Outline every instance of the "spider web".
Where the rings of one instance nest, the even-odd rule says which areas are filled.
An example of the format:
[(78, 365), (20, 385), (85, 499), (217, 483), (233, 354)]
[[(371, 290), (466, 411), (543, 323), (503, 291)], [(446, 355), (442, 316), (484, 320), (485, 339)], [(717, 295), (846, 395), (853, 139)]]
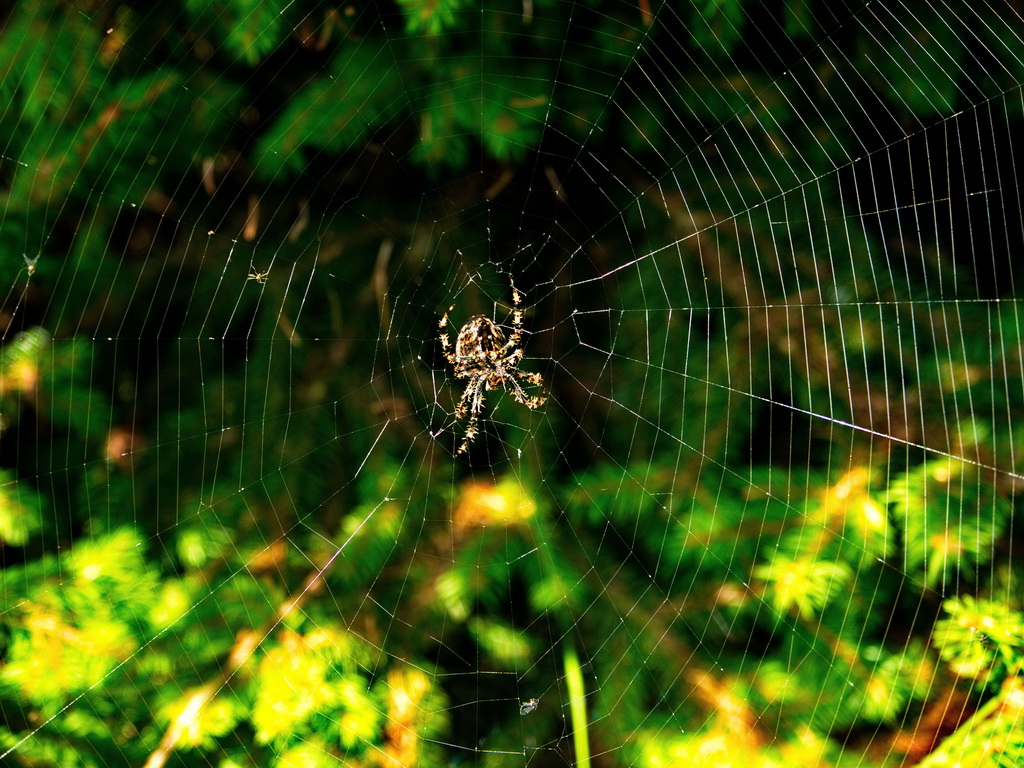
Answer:
[[(1021, 609), (1016, 515), (1023, 370), (1016, 256), (1023, 244), (1016, 138), (1024, 109), (1021, 20), (1012, 6), (988, 3), (662, 6), (573, 3), (421, 8), (185, 4), (180, 13), (118, 6), (34, 11), (38, 37), (13, 38), (25, 6), (8, 11), (4, 36), (3, 264), (9, 277), (2, 367), (4, 596), (3, 758), (27, 765), (570, 765), (893, 764), (964, 757), (1008, 765), (1021, 753), (1018, 634), (975, 638), (955, 655), (954, 596), (977, 596), (981, 625)], [(467, 425), (454, 411), (467, 386), (444, 357), (438, 320), (450, 309), (451, 335), (476, 314), (513, 331), (513, 283), (524, 309), (521, 370), (541, 375), (546, 402), (534, 411), (501, 389), (487, 389), (477, 437), (457, 456)], [(1003, 739), (977, 753), (969, 738), (938, 745), (959, 726)], [(493, 43), (514, 23), (524, 47), (513, 56)], [(425, 81), (424, 60), (452, 79)]]

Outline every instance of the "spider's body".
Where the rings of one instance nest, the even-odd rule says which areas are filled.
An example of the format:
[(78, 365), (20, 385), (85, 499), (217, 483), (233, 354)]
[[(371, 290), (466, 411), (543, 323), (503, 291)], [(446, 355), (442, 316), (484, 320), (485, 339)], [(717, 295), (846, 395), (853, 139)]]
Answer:
[(460, 330), (456, 341), (454, 359), (449, 355), (449, 361), (456, 366), (456, 377), (466, 378), (465, 372), (473, 370), (488, 361), (501, 356), (501, 350), (507, 344), (505, 336), (500, 327), (484, 315), (475, 315), (468, 320)]
[(513, 330), (507, 340), (501, 328), (488, 317), (481, 315), (472, 316), (461, 328), (453, 346), (448, 334), (448, 311), (439, 322), (439, 338), (447, 360), (454, 368), (455, 378), (469, 380), (466, 388), (456, 407), (455, 414), (457, 419), (468, 419), (464, 438), (457, 452), (463, 453), (478, 433), (478, 422), (485, 403), (485, 390), (504, 388), (511, 392), (516, 401), (534, 410), (546, 401), (546, 395), (528, 396), (524, 390), (521, 381), (542, 387), (541, 374), (518, 370), (518, 366), (523, 356), (521, 346), (523, 312), (520, 306), (522, 297), (513, 284)]

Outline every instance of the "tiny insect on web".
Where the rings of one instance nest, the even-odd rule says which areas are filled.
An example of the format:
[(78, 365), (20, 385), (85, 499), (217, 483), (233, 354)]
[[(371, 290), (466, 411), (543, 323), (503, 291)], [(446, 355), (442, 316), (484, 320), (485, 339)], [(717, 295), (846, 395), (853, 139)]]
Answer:
[(270, 273), (269, 269), (265, 271), (258, 271), (250, 262), (250, 271), (247, 277), (247, 281), (254, 280), (261, 285), (265, 285), (268, 277)]
[(507, 340), (500, 326), (484, 315), (473, 315), (461, 328), (453, 345), (448, 334), (449, 314), (455, 309), (453, 304), (439, 321), (439, 339), (447, 361), (454, 367), (454, 374), (457, 379), (468, 379), (468, 383), (455, 409), (455, 415), (458, 420), (468, 419), (463, 439), (456, 453), (463, 453), (479, 432), (479, 418), (485, 404), (485, 391), (500, 388), (510, 391), (516, 401), (534, 410), (547, 402), (546, 394), (531, 396), (526, 393), (521, 382), (543, 387), (543, 381), (540, 373), (523, 371), (517, 368), (523, 357), (522, 343), (523, 323), (522, 295), (510, 278), (513, 299), (512, 332)]

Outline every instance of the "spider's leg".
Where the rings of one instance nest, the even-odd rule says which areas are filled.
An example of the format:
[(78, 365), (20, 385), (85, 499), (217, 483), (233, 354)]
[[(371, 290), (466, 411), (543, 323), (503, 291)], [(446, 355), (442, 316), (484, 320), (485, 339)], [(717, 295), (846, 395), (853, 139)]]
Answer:
[(477, 435), (477, 429), (478, 417), (476, 414), (472, 414), (468, 423), (467, 424), (465, 433), (459, 447), (456, 452), (456, 456), (466, 451), (469, 445)]
[(514, 332), (510, 337), (509, 341), (493, 354), (499, 359), (507, 358), (516, 349), (519, 342), (519, 336)]
[(513, 295), (513, 326), (515, 331), (520, 331), (522, 327), (523, 310), (522, 309), (522, 296), (516, 287), (510, 276), (510, 283)]
[(483, 389), (486, 379), (481, 377), (473, 380), (467, 387), (460, 400), (456, 408), (455, 414), (457, 419), (461, 419), (466, 418), (468, 412), (472, 424), (476, 422), (485, 404), (485, 398), (483, 393)]
[(482, 411), (485, 404), (485, 397), (484, 392), (487, 379), (481, 377), (476, 382), (473, 393), (473, 399), (470, 408), (471, 413), (477, 417)]
[[(517, 401), (531, 409), (536, 409), (545, 403), (547, 399), (547, 395), (543, 390), (543, 380), (539, 373), (518, 370), (513, 368), (509, 371), (509, 375), (508, 379), (513, 383), (514, 387), (512, 391), (514, 396)], [(542, 388), (540, 395), (532, 396), (528, 396), (516, 379), (518, 377), (529, 383)]]
[(520, 346), (523, 328), (523, 311), (521, 307), (522, 296), (516, 287), (510, 276), (510, 284), (512, 288), (513, 296), (513, 317), (512, 326), (513, 330), (507, 343), (500, 349), (498, 353), (500, 357), (504, 357)]
[[(482, 382), (475, 380), (471, 380), (462, 395), (455, 409), (455, 414), (457, 419), (465, 418), (467, 411), (467, 403), (480, 387)], [(469, 410), (473, 410), (472, 405)]]
[(529, 397), (524, 390), (515, 377), (515, 371), (509, 371), (505, 379), (506, 387), (511, 393), (517, 402), (524, 404), (528, 403)]
[(455, 455), (463, 453), (467, 449), (469, 444), (478, 434), (479, 415), (485, 402), (482, 389), (486, 379), (481, 377), (473, 380), (467, 387), (456, 410), (456, 417), (460, 419), (466, 417), (467, 410), (466, 401), (469, 401), (469, 417), (463, 439)]
[(471, 439), (470, 434), (467, 430), (467, 432), (456, 451), (455, 455), (457, 456), (463, 453), (467, 450), (472, 438)]
[(441, 343), (443, 352), (450, 364), (455, 364), (455, 356), (452, 350), (452, 344), (449, 336), (449, 332), (447, 327), (449, 322), (449, 313), (455, 309), (453, 304), (444, 314), (439, 322), (439, 333), (438, 337)]
[(519, 370), (518, 368), (512, 372), (517, 376), (530, 383), (537, 386), (542, 387), (543, 383), (542, 377), (539, 373)]

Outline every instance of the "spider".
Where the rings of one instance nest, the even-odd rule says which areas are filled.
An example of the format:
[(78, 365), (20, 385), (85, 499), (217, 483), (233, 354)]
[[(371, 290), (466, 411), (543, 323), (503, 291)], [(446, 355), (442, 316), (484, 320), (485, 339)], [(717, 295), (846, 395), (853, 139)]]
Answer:
[(463, 453), (478, 434), (479, 418), (485, 404), (485, 391), (500, 388), (510, 391), (515, 400), (531, 409), (535, 409), (546, 403), (547, 395), (528, 396), (519, 380), (541, 387), (543, 383), (540, 373), (521, 371), (518, 366), (524, 354), (521, 346), (523, 311), (521, 307), (522, 296), (511, 281), (513, 301), (512, 332), (507, 341), (503, 330), (487, 316), (473, 315), (461, 328), (453, 346), (448, 334), (449, 313), (453, 311), (454, 305), (444, 314), (439, 323), (439, 339), (448, 362), (453, 366), (456, 379), (468, 379), (468, 383), (455, 409), (456, 420), (467, 419), (465, 433), (456, 455)]
[(271, 270), (269, 270), (262, 272), (257, 271), (251, 262), (250, 267), (251, 270), (247, 277), (247, 280), (254, 280), (261, 285), (265, 285)]

